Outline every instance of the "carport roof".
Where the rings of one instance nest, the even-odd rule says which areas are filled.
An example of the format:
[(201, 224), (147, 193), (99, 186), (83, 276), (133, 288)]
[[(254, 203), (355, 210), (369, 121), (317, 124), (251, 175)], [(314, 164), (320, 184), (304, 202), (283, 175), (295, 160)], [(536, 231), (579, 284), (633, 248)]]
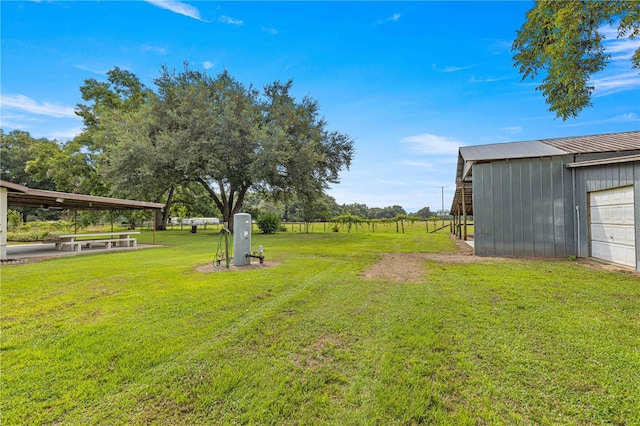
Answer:
[(15, 207), (48, 208), (52, 209), (69, 210), (143, 210), (148, 209), (159, 210), (164, 208), (164, 204), (158, 203), (112, 198), (69, 193), (36, 189), (29, 188), (25, 186), (1, 180), (0, 181), (0, 187), (7, 189), (7, 205)]

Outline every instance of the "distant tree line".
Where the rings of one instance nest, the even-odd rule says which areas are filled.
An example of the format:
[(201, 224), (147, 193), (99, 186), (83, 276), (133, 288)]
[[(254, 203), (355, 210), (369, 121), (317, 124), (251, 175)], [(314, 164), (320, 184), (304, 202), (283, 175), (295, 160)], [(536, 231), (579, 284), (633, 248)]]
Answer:
[[(111, 182), (96, 172), (92, 164), (90, 152), (79, 149), (82, 145), (77, 138), (86, 137), (84, 134), (73, 140), (67, 142), (31, 137), (28, 132), (17, 130), (7, 133), (0, 130), (0, 172), (4, 180), (34, 188), (86, 194), (108, 196), (114, 194), (109, 189)], [(334, 218), (348, 213), (365, 219), (391, 219), (400, 215), (408, 215), (425, 221), (435, 215), (427, 206), (415, 212), (409, 214), (402, 206), (396, 205), (384, 207), (369, 207), (364, 203), (338, 204), (334, 198), (324, 193), (319, 193), (311, 199), (303, 195), (294, 193), (284, 197), (277, 198), (263, 191), (251, 190), (244, 195), (243, 210), (255, 217), (274, 212), (285, 222), (301, 222), (328, 221)], [(182, 182), (174, 187), (169, 217), (222, 217), (222, 213), (202, 185), (192, 182)], [(57, 219), (60, 213), (53, 210), (17, 209), (22, 213), (25, 220), (28, 215), (41, 219)], [(91, 217), (97, 217), (94, 213)]]
[[(73, 140), (65, 142), (43, 138), (32, 138), (28, 132), (15, 130), (5, 134), (0, 128), (0, 171), (2, 179), (32, 188), (106, 196), (113, 195), (112, 179), (106, 179), (96, 170), (97, 166), (90, 151), (83, 151), (81, 139), (87, 137), (84, 133)], [(249, 190), (244, 197), (242, 210), (257, 218), (266, 214), (273, 213), (286, 222), (300, 222), (329, 221), (346, 213), (366, 219), (391, 219), (401, 215), (408, 215), (423, 220), (429, 219), (437, 214), (425, 206), (416, 212), (408, 213), (400, 204), (383, 207), (369, 207), (365, 204), (356, 203), (348, 204), (338, 204), (334, 198), (322, 192), (311, 198), (294, 192), (285, 197), (274, 197), (265, 191)], [(173, 189), (169, 217), (222, 217), (222, 213), (203, 186), (194, 182), (185, 182), (174, 185)], [(58, 219), (61, 212), (31, 209), (16, 209), (22, 214), (25, 221), (28, 215), (40, 219)], [(132, 165), (130, 174), (135, 175), (138, 169)], [(123, 170), (124, 176), (118, 178), (126, 182), (127, 176)], [(95, 219), (99, 218), (95, 213), (88, 216)], [(127, 214), (140, 216), (140, 212)], [(133, 216), (127, 220), (136, 220)]]

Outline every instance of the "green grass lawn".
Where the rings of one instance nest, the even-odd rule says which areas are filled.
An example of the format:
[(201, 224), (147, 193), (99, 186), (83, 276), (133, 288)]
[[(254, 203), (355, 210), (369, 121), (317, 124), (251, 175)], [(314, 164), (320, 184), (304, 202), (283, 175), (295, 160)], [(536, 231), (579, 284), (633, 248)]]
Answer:
[[(214, 230), (192, 234), (175, 230), (156, 234), (162, 248), (67, 257), (30, 264), (1, 266), (1, 424), (321, 424), (354, 425), (429, 424), (568, 424), (640, 425), (640, 279), (634, 275), (592, 270), (570, 261), (494, 261), (464, 264), (425, 262), (422, 281), (403, 283), (363, 279), (360, 274), (384, 252), (443, 252), (455, 250), (446, 234), (426, 234), (423, 224), (417, 225), (398, 235), (394, 227), (374, 232), (292, 233), (253, 236), (253, 246), (264, 245), (267, 262), (279, 262), (272, 268), (216, 273), (198, 273), (195, 267), (211, 262), (218, 240)], [(139, 242), (151, 241), (151, 233), (144, 232)]]

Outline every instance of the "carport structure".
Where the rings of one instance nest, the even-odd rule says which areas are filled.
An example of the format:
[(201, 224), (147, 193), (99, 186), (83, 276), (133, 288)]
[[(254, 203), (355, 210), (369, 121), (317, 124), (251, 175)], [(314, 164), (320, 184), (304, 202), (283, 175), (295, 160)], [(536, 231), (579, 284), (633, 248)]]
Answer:
[[(155, 218), (158, 212), (164, 208), (164, 204), (158, 203), (77, 194), (28, 188), (22, 185), (0, 180), (0, 260), (7, 260), (7, 218), (9, 206), (14, 207), (20, 207), (39, 208), (76, 211), (81, 210), (152, 210)], [(154, 244), (155, 242), (155, 227), (154, 229)]]

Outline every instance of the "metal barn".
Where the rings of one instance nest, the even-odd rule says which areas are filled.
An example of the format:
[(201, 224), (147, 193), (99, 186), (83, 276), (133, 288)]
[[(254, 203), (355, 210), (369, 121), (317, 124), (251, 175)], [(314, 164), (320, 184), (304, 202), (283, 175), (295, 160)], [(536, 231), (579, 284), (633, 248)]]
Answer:
[(456, 179), (456, 189), (450, 213), (455, 217), (457, 236), (466, 239), (467, 216), (473, 216), (475, 254), (481, 256), (549, 257), (592, 257), (640, 270), (640, 131), (463, 147), (459, 149)]

